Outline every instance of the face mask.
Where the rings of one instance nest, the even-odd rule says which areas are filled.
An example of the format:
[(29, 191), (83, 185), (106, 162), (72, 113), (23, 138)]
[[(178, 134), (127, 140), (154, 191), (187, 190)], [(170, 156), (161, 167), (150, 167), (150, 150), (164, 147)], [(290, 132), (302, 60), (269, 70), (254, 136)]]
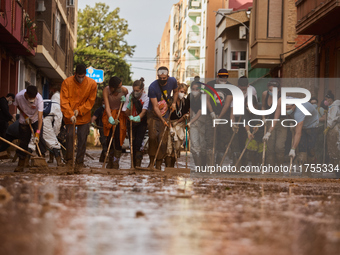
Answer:
[(30, 104), (34, 104), (35, 103), (35, 99), (28, 99), (28, 100)]
[(13, 102), (12, 101), (8, 101), (8, 105), (12, 105)]
[(286, 111), (287, 115), (291, 115), (294, 111), (293, 109), (290, 109)]
[(80, 78), (76, 77), (77, 81), (80, 83), (82, 83), (84, 79), (85, 78)]
[(311, 104), (313, 105), (316, 110), (318, 106), (317, 104)]
[(105, 110), (105, 104), (104, 104), (102, 106)]
[(161, 79), (158, 80), (161, 85), (165, 85), (167, 81), (168, 80), (159, 80)]
[(183, 99), (185, 94), (184, 93), (180, 93), (178, 94), (179, 98), (179, 99)]
[(120, 88), (118, 89), (117, 90), (116, 88), (115, 93), (121, 93), (122, 91), (122, 89)]
[(142, 92), (134, 92), (134, 97), (138, 98), (139, 97), (142, 95)]
[(228, 81), (224, 79), (220, 79), (218, 80), (219, 84), (226, 84), (227, 82)]
[(327, 100), (324, 100), (324, 104), (325, 106), (329, 106), (329, 104)]
[(273, 95), (271, 91), (268, 91), (268, 93), (271, 97)]
[(198, 91), (194, 91), (190, 92), (192, 93), (194, 97), (196, 97), (201, 93)]

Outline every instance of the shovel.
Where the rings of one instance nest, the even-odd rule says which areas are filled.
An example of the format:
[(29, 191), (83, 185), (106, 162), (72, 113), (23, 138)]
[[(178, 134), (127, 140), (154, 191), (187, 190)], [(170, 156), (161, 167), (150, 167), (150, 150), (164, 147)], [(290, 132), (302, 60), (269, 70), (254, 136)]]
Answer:
[[(38, 145), (38, 143), (35, 139), (34, 143), (35, 142), (38, 153), (38, 154), (42, 159), (42, 155), (40, 149)], [(31, 130), (32, 136), (34, 133), (34, 131), (30, 122), (29, 125)]]
[(17, 149), (18, 149), (31, 156), (31, 160), (32, 166), (37, 167), (48, 167), (48, 166), (45, 159), (41, 157), (37, 157), (31, 153), (25, 150), (13, 143), (1, 137), (0, 136), (0, 140), (1, 140), (14, 147)]

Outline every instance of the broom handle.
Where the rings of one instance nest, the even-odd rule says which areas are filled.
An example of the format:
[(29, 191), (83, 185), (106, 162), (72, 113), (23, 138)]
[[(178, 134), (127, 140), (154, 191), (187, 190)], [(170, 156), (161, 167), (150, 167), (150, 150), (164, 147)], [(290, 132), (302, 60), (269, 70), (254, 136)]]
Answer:
[[(168, 126), (166, 125), (163, 132), (158, 148), (156, 152), (154, 160), (151, 166), (151, 169), (153, 169), (160, 149), (164, 136)], [(170, 124), (168, 123), (170, 119), (170, 117), (173, 111), (170, 111), (167, 121), (168, 125)]]
[[(34, 141), (34, 142), (36, 145), (36, 147), (38, 151), (40, 157), (42, 157), (42, 155), (39, 147), (38, 142)], [(30, 122), (29, 124), (31, 131), (32, 135), (34, 135), (34, 131)]]
[(16, 148), (17, 149), (18, 149), (31, 156), (35, 157), (36, 156), (31, 153), (27, 151), (15, 144), (5, 139), (0, 136), (0, 140), (1, 140), (6, 143), (7, 143), (12, 146)]
[[(132, 125), (133, 123), (131, 119), (130, 122), (130, 146), (131, 162), (131, 166), (132, 170), (134, 168), (133, 157), (133, 132)], [(132, 117), (133, 107), (133, 102), (131, 98), (131, 115)]]
[[(231, 145), (234, 138), (236, 134), (236, 132), (233, 132), (233, 134), (230, 141), (224, 154), (221, 161), (220, 165), (221, 167), (225, 158), (226, 157)], [(241, 116), (238, 118), (238, 122), (240, 122)]]
[[(265, 153), (266, 149), (265, 151), (266, 143), (266, 142), (264, 139), (263, 143), (263, 147), (262, 160), (262, 167), (265, 163)], [(265, 122), (264, 127), (264, 136), (266, 133), (267, 127)]]
[(187, 117), (186, 119), (186, 148), (185, 146), (186, 154), (186, 170), (188, 166), (188, 142), (187, 135), (188, 131), (187, 124)]
[[(111, 146), (115, 131), (117, 125), (114, 125), (113, 128), (113, 130), (109, 145), (105, 158), (103, 163), (102, 168), (105, 168), (105, 164), (110, 150)], [(119, 111), (117, 116), (117, 120), (118, 120), (121, 112), (122, 107), (124, 102), (122, 102), (120, 106)]]
[[(253, 138), (249, 139), (248, 140), (248, 141), (245, 146), (240, 156), (235, 165), (235, 166), (238, 165), (238, 164), (243, 156), (249, 144), (253, 139)], [(256, 130), (257, 131), (253, 131), (252, 135), (253, 135), (258, 131)]]

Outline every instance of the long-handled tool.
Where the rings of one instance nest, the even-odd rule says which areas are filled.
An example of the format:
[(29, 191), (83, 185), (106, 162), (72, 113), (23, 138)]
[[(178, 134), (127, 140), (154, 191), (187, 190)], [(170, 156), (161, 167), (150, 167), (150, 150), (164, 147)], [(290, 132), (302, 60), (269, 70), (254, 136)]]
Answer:
[[(324, 134), (324, 138), (323, 151), (323, 164), (325, 163), (326, 157), (326, 142), (327, 134)], [(328, 129), (327, 128), (328, 110), (327, 112), (326, 110), (326, 117), (324, 126), (324, 130)]]
[(172, 135), (170, 134), (172, 141), (174, 153), (176, 165), (178, 169), (178, 162), (177, 155), (177, 151), (175, 145), (176, 147), (176, 141), (175, 143), (174, 135)]
[(1, 137), (0, 136), (0, 140), (1, 140), (6, 143), (16, 148), (17, 149), (22, 151), (27, 154), (31, 156), (31, 158), (32, 166), (37, 167), (48, 167), (48, 166), (45, 159), (41, 157), (37, 157), (31, 153), (23, 149), (17, 145)]
[[(114, 136), (116, 128), (117, 125), (115, 125), (114, 124), (112, 133), (108, 148), (103, 164), (102, 167), (103, 170), (105, 167), (105, 165), (108, 155), (109, 154), (112, 143)], [(117, 117), (117, 121), (118, 120), (122, 109), (122, 107), (124, 103), (125, 102), (122, 102), (119, 109)]]
[(215, 125), (214, 129), (213, 142), (212, 154), (211, 158), (211, 162), (208, 163), (212, 166), (213, 166), (215, 161), (215, 152), (216, 140), (216, 136), (217, 128)]
[[(293, 157), (290, 157), (290, 163), (289, 172), (289, 176), (291, 176), (291, 173), (293, 161)], [(292, 134), (291, 149), (294, 143), (294, 132), (293, 131), (291, 132)]]
[[(253, 139), (252, 137), (250, 140), (249, 138), (240, 156), (235, 165), (236, 166), (238, 165), (242, 158), (249, 144)], [(258, 131), (256, 130), (252, 132), (252, 136), (253, 135)]]
[[(34, 142), (36, 144), (37, 152), (38, 150), (38, 154), (42, 159), (42, 155), (37, 141), (35, 139)], [(31, 123), (29, 123), (29, 126), (31, 130), (32, 135), (34, 135), (34, 131), (32, 127)]]
[[(132, 170), (134, 168), (133, 153), (133, 129), (132, 127), (133, 123), (131, 119), (130, 122), (130, 150), (131, 162), (131, 166)], [(133, 102), (131, 99), (131, 116), (132, 114), (133, 106)]]
[(188, 126), (187, 128), (188, 123), (187, 122), (187, 117), (185, 121), (186, 121), (186, 144), (185, 148), (186, 152), (186, 168), (188, 168), (188, 140), (187, 136), (188, 132)]
[[(266, 146), (266, 142), (264, 139), (263, 143), (263, 147), (262, 160), (262, 166), (264, 166), (265, 162), (265, 156), (266, 148), (265, 150)], [(267, 129), (266, 122), (264, 125), (264, 134), (266, 134)]]
[[(233, 134), (228, 145), (224, 154), (221, 161), (220, 165), (221, 167), (223, 163), (231, 146), (233, 140), (237, 132), (233, 132)], [(241, 116), (238, 118), (238, 122), (240, 122)]]
[(72, 147), (73, 145), (72, 150), (72, 168), (74, 168), (75, 160), (75, 141), (76, 137), (75, 132), (76, 126), (74, 122), (73, 125), (73, 139), (72, 143), (73, 141)]

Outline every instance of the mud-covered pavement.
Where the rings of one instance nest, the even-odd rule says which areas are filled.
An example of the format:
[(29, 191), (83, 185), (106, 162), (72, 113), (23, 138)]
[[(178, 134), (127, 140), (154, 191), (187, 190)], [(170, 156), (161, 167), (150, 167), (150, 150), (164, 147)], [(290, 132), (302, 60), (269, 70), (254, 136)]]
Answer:
[[(85, 174), (77, 175), (64, 175), (23, 173), (17, 174), (12, 173), (15, 164), (3, 159), (0, 163), (0, 254), (137, 254), (335, 254), (340, 254), (340, 180), (249, 179), (226, 179), (190, 178), (189, 174), (172, 175), (154, 172), (125, 171), (112, 175)], [(123, 167), (129, 168), (129, 158), (126, 153), (123, 158)], [(98, 159), (100, 151), (90, 151), (91, 155)], [(100, 167), (102, 164), (87, 161), (91, 166)], [(184, 157), (179, 166), (184, 167)]]

